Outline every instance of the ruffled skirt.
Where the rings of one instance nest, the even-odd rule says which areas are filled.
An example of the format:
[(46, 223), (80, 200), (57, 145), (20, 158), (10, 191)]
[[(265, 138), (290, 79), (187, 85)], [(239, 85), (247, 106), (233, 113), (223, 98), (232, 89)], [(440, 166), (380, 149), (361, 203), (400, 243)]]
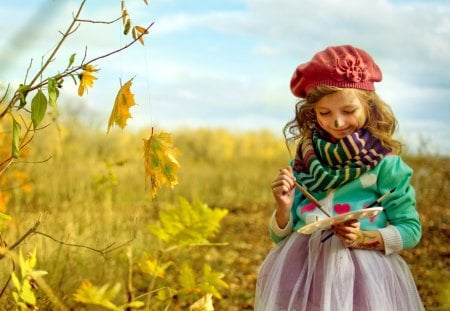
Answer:
[(382, 311), (391, 310), (411, 311), (424, 309), (411, 273), (405, 261), (397, 254), (385, 255), (380, 251), (363, 250), (346, 248), (338, 238), (334, 236), (321, 244), (321, 233), (318, 231), (311, 235), (292, 234), (274, 248), (268, 255), (260, 268), (256, 287), (255, 306), (255, 311), (312, 311), (319, 310), (323, 311), (378, 310)]

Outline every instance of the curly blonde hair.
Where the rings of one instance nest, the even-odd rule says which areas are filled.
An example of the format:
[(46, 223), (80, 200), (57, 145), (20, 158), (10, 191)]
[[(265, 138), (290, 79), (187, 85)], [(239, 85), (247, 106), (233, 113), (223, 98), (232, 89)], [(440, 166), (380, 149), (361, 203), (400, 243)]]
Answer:
[[(402, 149), (401, 142), (393, 138), (393, 134), (397, 129), (398, 123), (389, 105), (384, 102), (374, 91), (369, 91), (353, 89), (356, 95), (363, 105), (365, 110), (366, 121), (362, 127), (368, 130), (374, 136), (380, 140), (383, 146), (389, 149), (396, 154), (400, 154)], [(344, 90), (341, 88), (329, 86), (320, 86), (311, 90), (306, 99), (301, 99), (296, 105), (296, 113), (295, 118), (287, 123), (283, 130), (287, 144), (298, 140), (301, 142), (304, 138), (311, 137), (313, 132), (317, 127), (315, 108), (315, 104), (322, 98), (327, 95)]]

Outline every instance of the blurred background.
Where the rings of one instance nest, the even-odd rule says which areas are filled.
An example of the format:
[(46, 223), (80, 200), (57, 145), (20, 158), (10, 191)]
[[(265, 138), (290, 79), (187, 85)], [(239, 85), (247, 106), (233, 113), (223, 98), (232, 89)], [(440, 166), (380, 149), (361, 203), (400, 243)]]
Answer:
[[(108, 91), (135, 76), (133, 88), (138, 105), (131, 110), (133, 118), (129, 124), (134, 128), (153, 126), (171, 130), (181, 127), (229, 128), (234, 131), (268, 129), (278, 134), (286, 121), (293, 117), (295, 100), (289, 89), (289, 81), (296, 66), (311, 59), (312, 55), (330, 45), (351, 44), (368, 51), (383, 70), (383, 81), (376, 86), (381, 97), (390, 104), (400, 123), (399, 136), (405, 140), (408, 149), (413, 152), (429, 149), (438, 154), (450, 154), (450, 133), (448, 101), (450, 97), (450, 36), (450, 3), (445, 0), (350, 0), (346, 1), (326, 0), (319, 1), (267, 0), (212, 0), (207, 2), (188, 0), (152, 0), (147, 7), (142, 0), (125, 1), (131, 19), (135, 24), (146, 26), (155, 21), (143, 47), (136, 45), (122, 53), (94, 63), (100, 70), (94, 88), (80, 100), (75, 93), (76, 86), (68, 82), (62, 92), (66, 102), (74, 101), (89, 124), (104, 128), (116, 94)], [(80, 1), (29, 0), (26, 6), (19, 2), (3, 1), (0, 16), (0, 82), (4, 85), (9, 82), (21, 83), (32, 58), (33, 64), (30, 73), (36, 72), (43, 56), (47, 55), (70, 21), (69, 17), (77, 10)], [(111, 35), (108, 24), (83, 24), (66, 42), (63, 50), (54, 61), (55, 69), (67, 64), (70, 54), (77, 53), (76, 64), (86, 55), (88, 59), (105, 54), (128, 43), (130, 39), (121, 34), (121, 24), (116, 22), (117, 32)], [(120, 1), (88, 0), (81, 16), (85, 20), (108, 21), (120, 16)]]

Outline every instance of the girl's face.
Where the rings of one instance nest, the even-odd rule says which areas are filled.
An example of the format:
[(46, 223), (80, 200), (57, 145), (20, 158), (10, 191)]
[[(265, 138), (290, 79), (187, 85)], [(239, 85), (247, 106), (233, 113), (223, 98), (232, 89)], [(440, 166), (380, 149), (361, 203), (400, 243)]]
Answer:
[(352, 133), (363, 126), (366, 120), (366, 117), (363, 105), (352, 89), (345, 89), (322, 97), (315, 105), (315, 112), (318, 123), (326, 132), (336, 139), (340, 139)]

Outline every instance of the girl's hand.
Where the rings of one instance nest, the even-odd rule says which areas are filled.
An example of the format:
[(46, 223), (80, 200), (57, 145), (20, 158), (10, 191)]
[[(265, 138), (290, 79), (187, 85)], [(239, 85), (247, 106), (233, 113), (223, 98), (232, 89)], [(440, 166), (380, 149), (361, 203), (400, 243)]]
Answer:
[(279, 174), (271, 184), (272, 188), (272, 192), (276, 202), (279, 208), (285, 210), (290, 210), (294, 199), (295, 187), (295, 179), (291, 166), (280, 170)]
[(360, 230), (360, 224), (358, 220), (351, 220), (346, 222), (337, 224), (332, 227), (334, 234), (343, 241), (344, 246), (351, 248), (355, 248), (377, 250), (384, 251), (384, 242), (381, 235), (378, 230), (368, 231), (364, 231)]
[(359, 241), (361, 237), (360, 224), (358, 220), (351, 220), (343, 223), (339, 223), (332, 226), (333, 231), (335, 235), (336, 236), (341, 239), (345, 246), (348, 247), (354, 247)]
[(281, 169), (278, 175), (272, 183), (272, 192), (274, 197), (277, 204), (277, 208), (275, 216), (279, 228), (283, 228), (288, 224), (290, 217), (290, 211), (294, 200), (295, 188), (295, 177), (291, 167), (286, 167), (288, 168)]

